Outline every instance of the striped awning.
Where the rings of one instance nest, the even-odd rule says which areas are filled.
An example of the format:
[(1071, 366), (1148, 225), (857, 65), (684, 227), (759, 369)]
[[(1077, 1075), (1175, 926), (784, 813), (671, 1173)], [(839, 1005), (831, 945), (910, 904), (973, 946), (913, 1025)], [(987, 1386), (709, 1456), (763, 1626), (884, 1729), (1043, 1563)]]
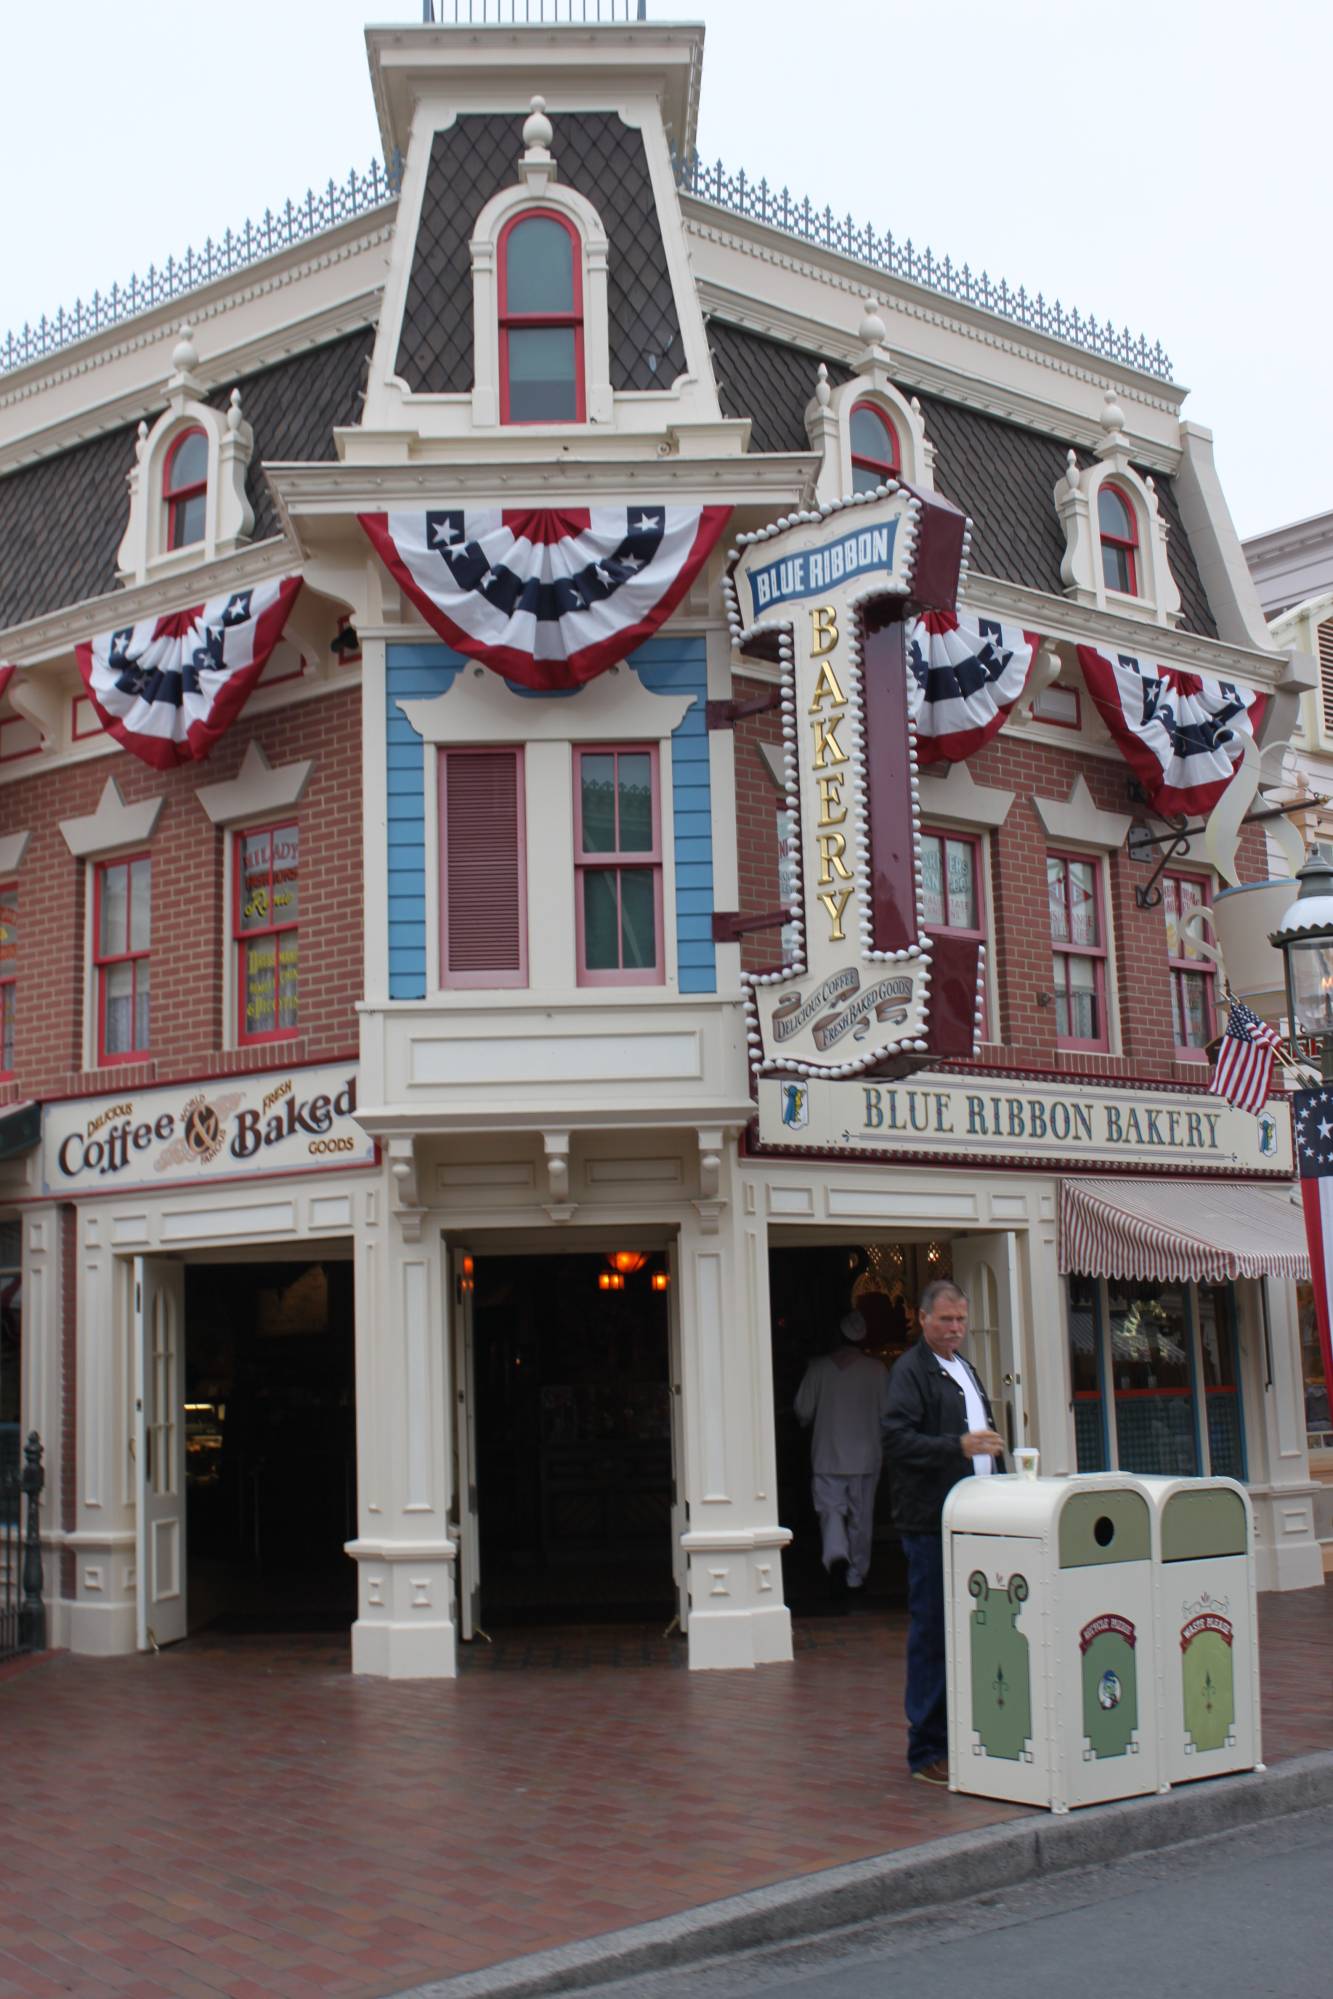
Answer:
[(1210, 1282), (1266, 1276), (1308, 1279), (1309, 1265), (1302, 1210), (1285, 1185), (1203, 1181), (1106, 1179), (1064, 1179), (1060, 1199), (1060, 1260), (1063, 1273), (1137, 1280)]

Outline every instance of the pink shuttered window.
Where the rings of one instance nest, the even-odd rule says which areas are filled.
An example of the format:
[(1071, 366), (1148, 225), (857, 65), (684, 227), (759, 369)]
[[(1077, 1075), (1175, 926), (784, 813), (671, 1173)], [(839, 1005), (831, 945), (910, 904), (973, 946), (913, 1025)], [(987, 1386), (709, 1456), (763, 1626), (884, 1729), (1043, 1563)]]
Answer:
[(527, 982), (525, 843), (522, 754), (515, 748), (443, 750), (439, 762), (439, 812), (441, 837), (441, 984), (453, 987), (523, 987)]

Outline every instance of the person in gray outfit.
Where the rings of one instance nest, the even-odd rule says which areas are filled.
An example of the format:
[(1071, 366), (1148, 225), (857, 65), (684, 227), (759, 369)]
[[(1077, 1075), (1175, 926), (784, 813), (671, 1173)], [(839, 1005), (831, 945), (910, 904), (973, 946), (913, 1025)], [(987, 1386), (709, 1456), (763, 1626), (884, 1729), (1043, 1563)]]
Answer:
[(889, 1373), (879, 1360), (863, 1352), (867, 1326), (861, 1313), (852, 1309), (842, 1318), (838, 1346), (810, 1362), (795, 1398), (794, 1413), (802, 1426), (812, 1428), (811, 1456), (813, 1504), (820, 1523), (823, 1565), (835, 1587), (842, 1581), (853, 1591), (864, 1585), (871, 1563), (875, 1498), (882, 1462), (882, 1431), (887, 1405)]

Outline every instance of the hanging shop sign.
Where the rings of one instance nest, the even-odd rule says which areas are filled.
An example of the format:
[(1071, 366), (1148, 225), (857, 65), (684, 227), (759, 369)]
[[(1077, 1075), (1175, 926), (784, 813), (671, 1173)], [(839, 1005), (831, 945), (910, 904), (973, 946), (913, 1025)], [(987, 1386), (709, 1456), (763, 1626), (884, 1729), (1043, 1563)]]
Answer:
[(953, 609), (965, 538), (965, 518), (954, 509), (890, 481), (876, 492), (792, 518), (739, 540), (727, 581), (733, 640), (740, 649), (776, 655), (783, 672), (782, 705), (796, 903), (784, 943), (784, 969), (747, 978), (750, 1054), (757, 1070), (849, 1076), (899, 1051), (970, 1052), (978, 1007), (978, 958), (972, 945), (965, 965), (948, 965), (949, 994), (961, 1019), (962, 1044), (943, 1049), (932, 1037), (932, 944), (922, 930), (917, 882), (920, 858), (914, 731), (909, 708), (903, 614), (910, 608)]
[(233, 1077), (47, 1106), (43, 1122), (43, 1181), (46, 1194), (59, 1197), (271, 1174), (374, 1164), (376, 1143), (356, 1125), (357, 1079), (354, 1065), (335, 1065)]
[(1120, 1167), (1290, 1177), (1293, 1158), (1290, 1115), (1284, 1103), (1272, 1103), (1256, 1117), (1203, 1092), (1100, 1087), (1080, 1078), (1079, 1083), (921, 1071), (906, 1081), (760, 1078), (758, 1136), (763, 1148), (941, 1159), (986, 1165), (1050, 1163), (1053, 1170)]

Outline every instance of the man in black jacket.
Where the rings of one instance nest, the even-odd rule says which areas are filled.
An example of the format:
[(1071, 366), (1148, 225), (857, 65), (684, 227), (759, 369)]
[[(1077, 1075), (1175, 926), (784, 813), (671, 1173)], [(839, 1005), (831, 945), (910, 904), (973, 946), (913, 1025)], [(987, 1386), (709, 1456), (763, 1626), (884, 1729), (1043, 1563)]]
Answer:
[(947, 1705), (941, 1517), (945, 1496), (962, 1477), (990, 1475), (1002, 1468), (1003, 1441), (995, 1430), (993, 1412), (979, 1377), (959, 1352), (969, 1324), (967, 1298), (953, 1281), (940, 1279), (926, 1285), (919, 1304), (920, 1339), (896, 1362), (890, 1378), (884, 1422), (885, 1453), (891, 1468), (893, 1515), (908, 1562), (910, 1616), (905, 1704), (909, 1726), (908, 1762), (913, 1776), (935, 1785), (948, 1785)]

